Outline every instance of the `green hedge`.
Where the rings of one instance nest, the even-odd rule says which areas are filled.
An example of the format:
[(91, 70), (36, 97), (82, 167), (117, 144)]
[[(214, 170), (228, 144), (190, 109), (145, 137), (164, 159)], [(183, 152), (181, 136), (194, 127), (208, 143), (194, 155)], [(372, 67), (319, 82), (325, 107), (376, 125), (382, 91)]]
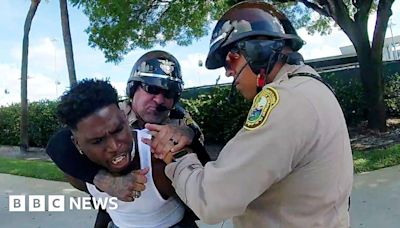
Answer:
[(389, 76), (385, 78), (385, 99), (387, 107), (387, 112), (389, 116), (399, 116), (400, 114), (400, 76), (399, 72)]
[[(49, 138), (55, 131), (61, 127), (61, 126), (56, 117), (55, 113), (57, 102), (53, 101), (44, 100), (37, 102), (33, 102), (29, 104), (28, 114), (29, 124), (28, 133), (30, 146), (39, 147), (45, 147)], [(20, 139), (20, 132), (19, 128), (20, 122), (20, 104), (13, 104), (6, 107), (0, 107), (0, 145), (19, 145)]]
[[(196, 97), (181, 99), (181, 103), (191, 114), (202, 129), (208, 142), (225, 142), (232, 138), (242, 126), (244, 122), (251, 104), (236, 93), (233, 97), (232, 102), (228, 102), (230, 86), (215, 86), (213, 87), (208, 87), (206, 93), (204, 90), (200, 91)], [(358, 123), (366, 118), (366, 108), (362, 98), (362, 88), (359, 78), (355, 76), (352, 77), (342, 72), (340, 74), (326, 73), (321, 76), (331, 84), (342, 107), (347, 121), (350, 126)], [(30, 146), (45, 147), (49, 138), (61, 125), (56, 118), (55, 113), (57, 102), (45, 100), (45, 101), (34, 102), (29, 104), (29, 138)], [(0, 145), (19, 145), (20, 104), (14, 104), (7, 107), (0, 107)], [(388, 108), (387, 112), (389, 116), (400, 117), (400, 75), (396, 73), (385, 78), (385, 100)]]
[(352, 125), (359, 123), (361, 121), (366, 119), (366, 106), (363, 100), (363, 90), (359, 76), (348, 77), (344, 77), (340, 78), (334, 73), (327, 73), (321, 75), (324, 80), (329, 83), (334, 90), (337, 98), (340, 104), (347, 122), (347, 124)]
[[(367, 118), (367, 109), (366, 104), (363, 99), (363, 90), (359, 76), (348, 76), (356, 72), (354, 71), (348, 70), (346, 75), (339, 74), (343, 72), (335, 73), (325, 73), (321, 75), (334, 89), (338, 100), (342, 108), (348, 124), (351, 125), (357, 124)], [(384, 93), (385, 93), (384, 99), (386, 104), (388, 117), (400, 117), (400, 73), (395, 73), (395, 74), (384, 77), (385, 83)]]
[(189, 111), (193, 118), (203, 130), (207, 142), (226, 142), (235, 135), (238, 130), (242, 127), (252, 102), (247, 101), (235, 92), (230, 101), (229, 100), (229, 95), (230, 87), (226, 86), (216, 86), (207, 94), (200, 95), (196, 98), (190, 99), (181, 99), (181, 102), (185, 108)]

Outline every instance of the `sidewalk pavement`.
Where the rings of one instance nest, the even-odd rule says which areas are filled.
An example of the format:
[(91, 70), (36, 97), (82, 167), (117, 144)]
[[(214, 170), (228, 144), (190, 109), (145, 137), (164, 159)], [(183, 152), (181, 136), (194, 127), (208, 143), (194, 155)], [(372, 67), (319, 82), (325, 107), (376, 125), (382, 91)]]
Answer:
[(355, 180), (353, 186), (353, 190), (351, 198), (351, 228), (374, 228), (378, 227), (385, 228), (391, 228), (400, 227), (400, 166), (395, 166), (361, 174), (355, 176)]
[[(64, 212), (9, 212), (8, 195), (31, 195), (35, 194), (40, 195), (65, 195), (66, 200), (70, 197), (86, 196), (87, 195), (71, 187), (68, 183), (36, 179), (5, 174), (0, 174), (0, 227), (15, 227), (24, 228), (41, 227), (45, 228), (50, 227), (93, 227), (96, 214), (96, 210), (70, 210), (68, 209)], [(382, 227), (389, 228), (399, 227), (400, 221), (400, 166), (387, 168), (367, 173), (359, 174), (355, 176), (351, 201), (351, 227), (354, 228)], [(215, 228), (219, 227), (228, 228), (232, 227), (232, 221), (228, 220), (223, 224), (212, 225), (198, 224), (203, 228)]]

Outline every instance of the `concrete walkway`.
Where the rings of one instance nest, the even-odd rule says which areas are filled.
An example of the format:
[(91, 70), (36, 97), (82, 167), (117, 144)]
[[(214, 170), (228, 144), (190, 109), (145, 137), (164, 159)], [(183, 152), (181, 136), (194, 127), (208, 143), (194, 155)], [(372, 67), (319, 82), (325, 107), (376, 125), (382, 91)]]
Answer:
[[(0, 174), (0, 227), (36, 228), (59, 227), (93, 227), (96, 216), (96, 212), (93, 210), (67, 210), (64, 212), (9, 212), (9, 195), (61, 195), (65, 195), (65, 198), (84, 196), (88, 195), (75, 189), (67, 183), (63, 182), (51, 181), (17, 176), (6, 174)], [(28, 201), (27, 196), (25, 201)]]
[[(92, 227), (96, 216), (96, 211), (92, 210), (72, 210), (66, 209), (65, 212), (9, 212), (9, 195), (31, 195), (35, 194), (40, 195), (65, 195), (66, 201), (70, 197), (87, 196), (73, 188), (68, 184), (63, 182), (49, 181), (10, 175), (6, 174), (0, 174), (0, 227), (11, 227), (28, 228), (41, 227), (45, 228), (50, 227)], [(399, 227), (400, 221), (400, 166), (396, 166), (368, 173), (356, 175), (353, 189), (351, 207), (351, 228), (357, 228), (375, 227), (390, 228)], [(228, 220), (223, 224), (211, 225), (199, 224), (203, 228), (215, 228), (219, 227), (228, 228), (232, 227), (232, 223)]]
[(351, 200), (351, 227), (354, 228), (396, 228), (400, 227), (400, 166), (390, 167), (371, 172), (356, 175), (353, 186), (353, 190)]

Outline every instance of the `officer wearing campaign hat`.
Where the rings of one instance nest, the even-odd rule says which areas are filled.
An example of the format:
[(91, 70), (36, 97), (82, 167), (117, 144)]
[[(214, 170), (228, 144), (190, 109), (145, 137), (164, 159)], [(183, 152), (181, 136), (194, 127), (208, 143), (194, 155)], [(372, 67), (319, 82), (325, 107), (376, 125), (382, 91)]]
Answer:
[(333, 92), (330, 88), (311, 67), (304, 64), (302, 56), (297, 52), (304, 43), (295, 31), (288, 19), (271, 5), (260, 1), (249, 1), (240, 3), (230, 8), (217, 23), (212, 34), (206, 65), (209, 69), (225, 67), (226, 75), (233, 78), (232, 88), (236, 88), (245, 98), (254, 101), (243, 127), (227, 144), (220, 153), (217, 159), (202, 166), (195, 155), (190, 153), (182, 156), (173, 155), (174, 159), (166, 166), (166, 172), (181, 199), (206, 223), (216, 223), (232, 217), (234, 227), (349, 227), (348, 203), (353, 181), (353, 169), (350, 142), (343, 113)]

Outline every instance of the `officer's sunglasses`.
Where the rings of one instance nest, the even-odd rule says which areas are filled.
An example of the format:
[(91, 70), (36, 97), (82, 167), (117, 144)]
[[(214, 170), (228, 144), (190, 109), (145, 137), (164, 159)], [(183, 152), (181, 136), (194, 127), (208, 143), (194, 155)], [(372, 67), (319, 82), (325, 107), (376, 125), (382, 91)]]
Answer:
[(157, 95), (161, 93), (165, 98), (169, 99), (173, 98), (178, 94), (175, 92), (170, 90), (166, 90), (160, 87), (152, 85), (148, 85), (148, 84), (141, 83), (141, 88), (146, 92), (153, 95)]

